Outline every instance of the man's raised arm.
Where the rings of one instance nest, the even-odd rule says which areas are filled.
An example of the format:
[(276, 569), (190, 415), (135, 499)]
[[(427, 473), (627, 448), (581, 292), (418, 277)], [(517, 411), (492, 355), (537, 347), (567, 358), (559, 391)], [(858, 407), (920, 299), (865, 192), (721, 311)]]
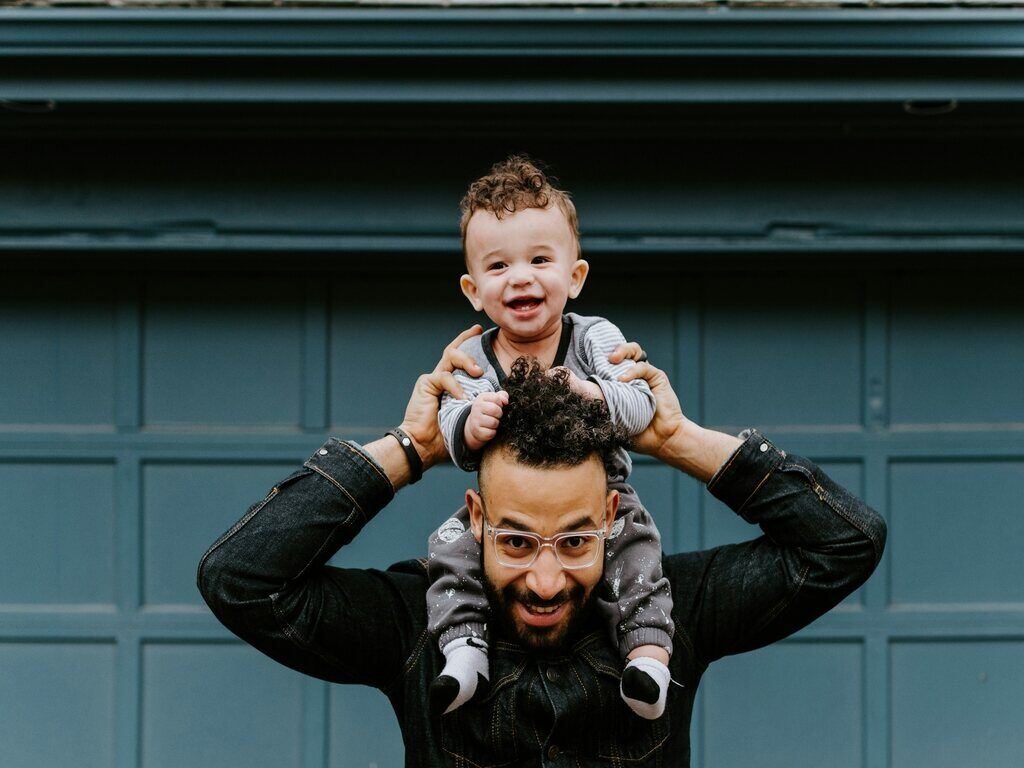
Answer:
[(702, 551), (671, 556), (678, 578), (672, 578), (673, 602), (697, 663), (706, 664), (722, 656), (759, 648), (791, 634), (827, 612), (866, 580), (881, 559), (886, 537), (886, 524), (879, 514), (832, 480), (810, 460), (785, 453), (754, 430), (735, 437), (702, 428), (685, 417), (665, 374), (647, 363), (637, 363), (624, 377), (647, 379), (658, 402), (654, 422), (636, 441), (634, 447), (707, 483), (708, 490), (749, 523), (759, 525), (764, 535), (753, 540)]
[[(396, 438), (388, 436), (364, 446), (331, 438), (311, 455), (301, 467), (276, 485), (208, 549), (198, 565), (197, 587), (216, 617), (236, 635), (276, 660), (299, 671), (333, 682), (361, 683), (386, 689), (399, 673), (425, 623), (422, 614), (423, 585), (421, 576), (389, 571), (333, 568), (325, 564), (339, 549), (349, 543), (410, 479), (410, 462)], [(448, 458), (437, 424), (439, 395), (444, 391), (461, 396), (450, 370), (466, 365), (455, 348), (468, 336), (480, 332), (477, 326), (465, 332), (449, 346), (435, 370), (418, 378), (401, 426), (411, 438), (425, 470)]]

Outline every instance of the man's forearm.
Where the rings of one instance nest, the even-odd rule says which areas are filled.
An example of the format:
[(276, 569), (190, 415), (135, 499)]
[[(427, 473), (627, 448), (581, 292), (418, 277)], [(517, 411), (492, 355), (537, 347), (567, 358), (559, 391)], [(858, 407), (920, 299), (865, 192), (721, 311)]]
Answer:
[(393, 497), (392, 483), (399, 486), (408, 479), (408, 463), (396, 439), (387, 437), (364, 448), (330, 438), (294, 473), (281, 481), (208, 549), (198, 566), (197, 585), (215, 616), (236, 635), (283, 664), (326, 680), (382, 686), (393, 679), (407, 655), (412, 638), (406, 633), (408, 608), (394, 579), (384, 572), (329, 567), (326, 562), (352, 539)]
[(258, 610), (270, 612), (274, 595), (303, 581), (341, 547), (348, 543), (375, 514), (389, 502), (394, 492), (381, 470), (388, 474), (393, 485), (408, 481), (407, 459), (394, 437), (373, 442), (373, 452), (367, 451), (377, 464), (360, 455), (357, 447), (331, 438), (306, 461), (302, 468), (280, 482), (209, 548), (199, 564), (197, 578), (199, 589), (215, 614), (232, 629), (251, 623), (251, 613)]
[(704, 428), (688, 420), (682, 427), (666, 444), (660, 457), (664, 462), (694, 477), (704, 483), (708, 482), (743, 442), (740, 438)]
[(380, 466), (384, 471), (392, 486), (396, 492), (401, 488), (408, 484), (411, 475), (409, 461), (398, 442), (393, 436), (388, 435), (363, 446), (364, 451), (370, 455)]

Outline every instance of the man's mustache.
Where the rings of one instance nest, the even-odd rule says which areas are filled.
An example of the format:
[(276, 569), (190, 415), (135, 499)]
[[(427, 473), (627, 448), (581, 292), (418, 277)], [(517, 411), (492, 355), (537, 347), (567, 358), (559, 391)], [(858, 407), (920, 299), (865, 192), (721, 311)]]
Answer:
[(542, 599), (530, 590), (519, 591), (511, 585), (505, 589), (506, 600), (514, 599), (530, 608), (544, 609), (558, 606), (564, 602), (581, 599), (583, 590), (578, 584), (573, 589), (565, 589), (554, 597), (546, 599)]

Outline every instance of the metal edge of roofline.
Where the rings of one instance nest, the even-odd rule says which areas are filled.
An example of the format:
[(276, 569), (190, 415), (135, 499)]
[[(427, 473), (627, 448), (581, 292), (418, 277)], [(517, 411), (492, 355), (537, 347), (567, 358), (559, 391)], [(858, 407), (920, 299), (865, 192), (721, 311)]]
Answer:
[[(29, 263), (36, 254), (59, 253), (73, 259), (75, 254), (142, 255), (204, 254), (232, 259), (258, 254), (293, 253), (320, 255), (387, 253), (396, 255), (459, 254), (459, 239), (448, 236), (402, 235), (343, 235), (327, 236), (275, 233), (256, 235), (236, 235), (137, 237), (90, 237), (78, 232), (51, 231), (47, 233), (18, 235), (11, 233), (0, 235), (0, 263), (10, 264), (21, 256)], [(1024, 255), (1024, 234), (965, 233), (921, 233), (913, 235), (877, 234), (803, 240), (767, 236), (709, 235), (698, 237), (623, 238), (613, 237), (584, 238), (585, 251), (595, 255), (629, 255), (649, 257), (717, 255), (770, 255), (804, 257), (819, 255), (897, 254), (1000, 255), (1014, 257)]]
[(394, 57), (419, 56), (459, 57), (588, 56), (763, 57), (1024, 58), (1024, 12), (1019, 8), (830, 8), (807, 7), (740, 9), (712, 3), (703, 6), (606, 8), (586, 6), (547, 8), (356, 7), (306, 8), (0, 8), (0, 57), (314, 57)]

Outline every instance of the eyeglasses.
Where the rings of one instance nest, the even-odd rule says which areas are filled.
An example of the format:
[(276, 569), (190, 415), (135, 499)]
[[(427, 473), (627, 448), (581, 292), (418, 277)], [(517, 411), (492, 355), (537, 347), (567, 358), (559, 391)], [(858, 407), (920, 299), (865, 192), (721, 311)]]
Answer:
[(551, 537), (542, 537), (535, 533), (510, 529), (494, 529), (486, 519), (484, 521), (485, 531), (492, 540), (497, 562), (502, 566), (514, 568), (528, 568), (534, 563), (543, 547), (551, 547), (559, 563), (566, 569), (578, 569), (588, 567), (595, 563), (601, 551), (601, 543), (607, 534), (602, 530), (564, 532)]

